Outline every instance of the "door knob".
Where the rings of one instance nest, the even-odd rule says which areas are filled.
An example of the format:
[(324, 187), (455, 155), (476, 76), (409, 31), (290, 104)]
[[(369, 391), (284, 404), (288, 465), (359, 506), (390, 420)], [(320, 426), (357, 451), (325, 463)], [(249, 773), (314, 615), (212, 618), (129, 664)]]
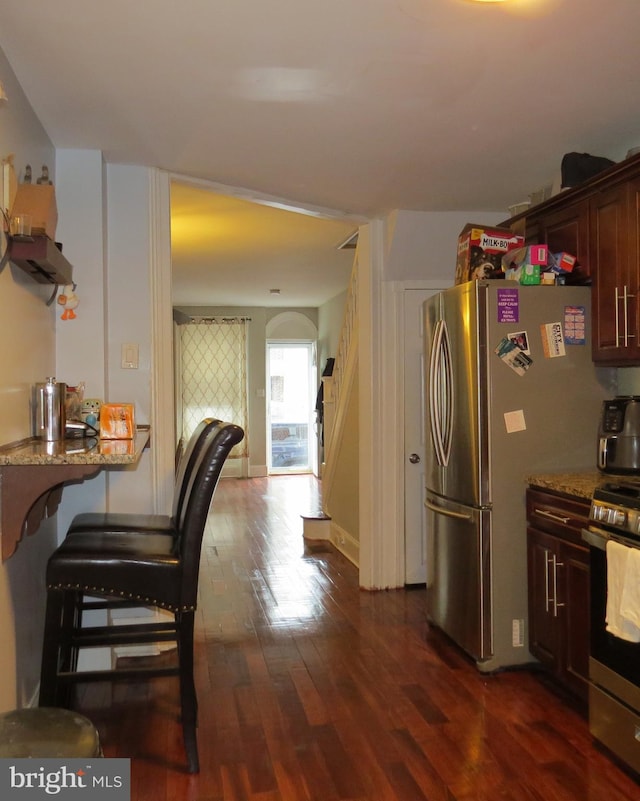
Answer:
[(410, 463), (415, 464), (419, 463), (421, 461), (420, 456), (416, 453), (412, 453), (409, 455), (409, 459)]

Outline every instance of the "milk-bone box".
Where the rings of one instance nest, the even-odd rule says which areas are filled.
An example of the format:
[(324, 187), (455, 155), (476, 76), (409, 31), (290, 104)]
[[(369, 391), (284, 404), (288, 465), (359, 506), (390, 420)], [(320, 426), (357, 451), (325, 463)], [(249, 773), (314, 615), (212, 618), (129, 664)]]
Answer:
[(503, 255), (510, 250), (524, 246), (524, 240), (522, 236), (514, 235), (510, 229), (494, 228), (468, 223), (463, 229), (458, 238), (457, 260), (456, 264), (455, 283), (458, 284), (473, 280), (485, 278), (503, 278), (502, 261)]

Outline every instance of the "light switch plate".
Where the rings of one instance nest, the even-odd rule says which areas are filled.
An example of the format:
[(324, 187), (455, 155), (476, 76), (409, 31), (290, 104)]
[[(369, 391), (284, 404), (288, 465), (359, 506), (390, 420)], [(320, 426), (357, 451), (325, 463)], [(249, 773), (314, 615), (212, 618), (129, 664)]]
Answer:
[(137, 343), (123, 343), (121, 347), (121, 365), (122, 369), (138, 369), (139, 363), (139, 347)]

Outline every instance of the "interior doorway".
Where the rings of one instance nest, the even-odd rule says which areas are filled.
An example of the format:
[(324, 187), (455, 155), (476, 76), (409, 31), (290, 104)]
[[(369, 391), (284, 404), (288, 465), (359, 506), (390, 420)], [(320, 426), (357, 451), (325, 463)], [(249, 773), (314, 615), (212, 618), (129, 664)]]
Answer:
[(312, 472), (316, 461), (315, 410), (316, 383), (314, 349), (314, 344), (310, 342), (267, 342), (267, 465), (269, 474), (305, 473)]

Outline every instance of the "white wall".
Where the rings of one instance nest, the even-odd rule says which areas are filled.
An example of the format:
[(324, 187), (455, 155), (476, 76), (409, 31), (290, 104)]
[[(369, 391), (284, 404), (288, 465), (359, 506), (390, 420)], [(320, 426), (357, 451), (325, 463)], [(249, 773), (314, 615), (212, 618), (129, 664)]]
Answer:
[(458, 237), (464, 226), (470, 222), (488, 225), (495, 225), (506, 218), (504, 212), (481, 212), (473, 211), (451, 212), (427, 212), (398, 210), (391, 213), (386, 219), (387, 252), (384, 257), (383, 280), (403, 281), (420, 279), (429, 280), (443, 280), (446, 285), (454, 283)]
[(346, 290), (328, 301), (318, 309), (318, 367), (320, 376), (329, 357), (336, 357), (343, 323), (348, 292)]
[[(0, 323), (0, 442), (4, 444), (31, 436), (30, 403), (31, 391), (34, 384), (55, 373), (55, 309), (45, 305), (51, 294), (51, 288), (36, 284), (19, 269), (5, 263), (0, 274), (0, 296), (2, 300)], [(38, 683), (44, 606), (44, 575), (46, 558), (54, 546), (56, 537), (55, 518), (44, 522), (35, 535), (25, 537), (12, 557), (0, 565), (0, 712), (30, 703)], [(0, 159), (14, 153), (14, 162), (20, 178), (25, 164), (31, 163), (37, 176), (42, 164), (47, 163), (51, 175), (55, 175), (54, 148), (27, 101), (4, 55), (0, 49), (0, 79), (10, 100), (0, 107)], [(0, 251), (4, 254), (4, 235), (0, 233)]]
[[(60, 379), (70, 383), (85, 381), (85, 395), (110, 402), (134, 402), (137, 424), (150, 423), (150, 363), (151, 343), (149, 275), (150, 251), (149, 200), (149, 170), (140, 167), (118, 166), (105, 167), (98, 151), (61, 150), (57, 154), (57, 196), (60, 234), (64, 236), (64, 252), (73, 266), (79, 301), (76, 320), (57, 321), (57, 369)], [(57, 516), (62, 533), (76, 512), (112, 509), (135, 512), (151, 512), (152, 496), (150, 451), (146, 450), (137, 466), (106, 470), (82, 484), (65, 487), (62, 504)], [(121, 368), (120, 351), (123, 342), (135, 342), (139, 345), (140, 365), (136, 371)]]
[[(110, 164), (107, 168), (107, 266), (105, 275), (107, 322), (106, 399), (111, 402), (131, 402), (135, 404), (136, 424), (147, 424), (151, 423), (151, 363), (152, 345), (150, 280), (152, 255), (150, 209), (151, 205), (151, 171), (142, 167)], [(135, 467), (107, 472), (108, 507), (122, 511), (149, 512), (152, 508), (152, 469), (150, 451), (146, 450)], [(136, 343), (139, 350), (139, 369), (124, 369), (121, 365), (121, 348), (124, 343)]]
[[(72, 385), (85, 382), (85, 397), (105, 398), (105, 363), (106, 345), (104, 275), (106, 258), (105, 237), (106, 220), (104, 213), (104, 171), (101, 152), (95, 151), (57, 150), (56, 155), (56, 199), (59, 212), (58, 237), (63, 244), (63, 252), (73, 266), (73, 277), (79, 302), (74, 320), (61, 320), (61, 309), (56, 305), (56, 370), (58, 379)], [(104, 510), (105, 504), (105, 475), (103, 471), (89, 480), (64, 488), (63, 503), (58, 513), (59, 537), (63, 536), (75, 512)]]
[[(150, 422), (150, 273), (149, 170), (137, 167), (113, 167), (105, 170), (99, 152), (60, 150), (57, 154), (29, 105), (4, 55), (0, 50), (0, 77), (10, 101), (0, 108), (0, 159), (11, 153), (20, 178), (25, 164), (30, 163), (36, 176), (42, 164), (47, 164), (56, 188), (59, 222), (55, 238), (63, 243), (65, 255), (72, 264), (80, 302), (75, 320), (61, 322), (59, 305), (46, 306), (52, 288), (38, 285), (13, 265), (4, 265), (0, 277), (0, 295), (3, 299), (0, 333), (3, 342), (0, 384), (0, 444), (31, 436), (30, 399), (33, 385), (51, 374), (68, 383), (85, 382), (87, 395), (115, 401), (133, 400), (139, 423)], [(45, 600), (44, 581), (46, 560), (75, 511), (113, 506), (133, 511), (149, 510), (152, 497), (150, 455), (145, 452), (137, 469), (112, 470), (109, 476), (109, 502), (105, 495), (106, 473), (77, 485), (66, 487), (58, 514), (21, 542), (15, 554), (0, 566), (0, 623), (2, 627), (0, 711), (33, 702), (37, 690)], [(120, 366), (120, 345), (124, 342), (138, 342), (140, 350), (140, 369), (125, 371)]]

